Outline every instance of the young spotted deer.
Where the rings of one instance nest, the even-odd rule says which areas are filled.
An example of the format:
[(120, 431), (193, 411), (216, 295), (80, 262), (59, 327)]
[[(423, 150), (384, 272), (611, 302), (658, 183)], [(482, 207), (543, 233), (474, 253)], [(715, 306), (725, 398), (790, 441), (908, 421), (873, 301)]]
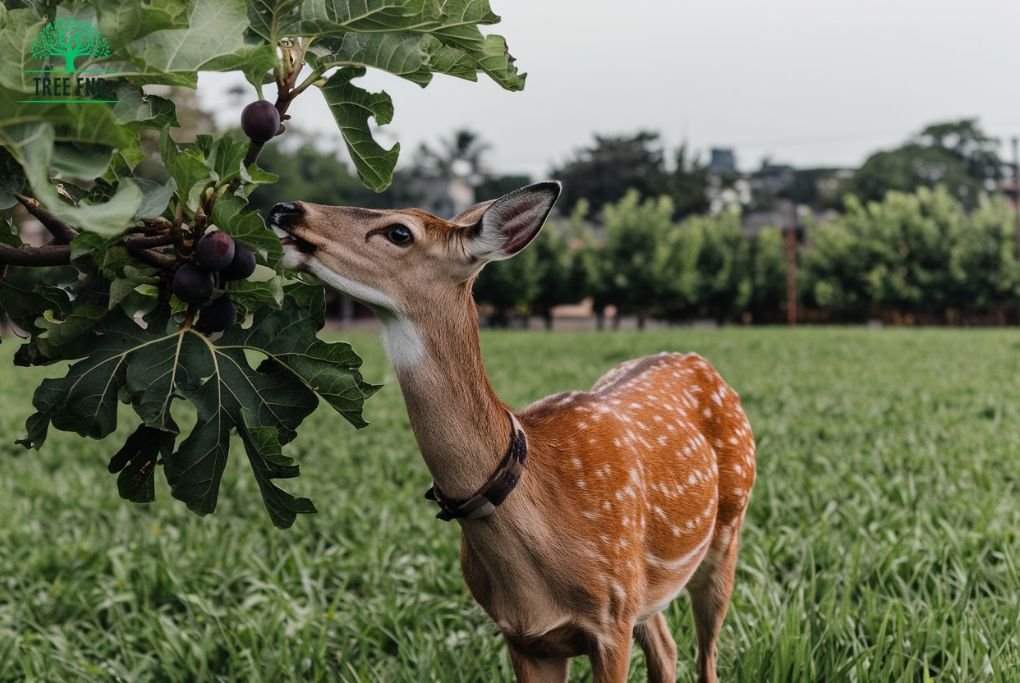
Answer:
[(651, 681), (675, 681), (676, 647), (662, 612), (685, 586), (690, 594), (697, 634), (699, 681), (715, 681), (716, 640), (730, 600), (740, 529), (755, 475), (755, 443), (739, 399), (705, 359), (693, 354), (665, 353), (624, 362), (600, 379), (590, 391), (552, 395), (514, 414), (497, 396), (487, 378), (481, 357), (472, 283), (486, 262), (512, 257), (536, 237), (560, 192), (559, 183), (543, 182), (478, 205), (447, 221), (417, 209), (389, 211), (295, 203), (277, 204), (269, 218), (285, 244), (285, 263), (368, 305), (382, 321), (384, 344), (395, 368), (417, 443), (435, 482), (428, 495), (440, 505), (440, 519), (458, 519), (462, 533), (461, 565), (469, 590), (505, 635), (518, 681), (565, 681), (571, 656), (590, 656), (596, 682), (626, 681), (633, 637), (644, 651)]

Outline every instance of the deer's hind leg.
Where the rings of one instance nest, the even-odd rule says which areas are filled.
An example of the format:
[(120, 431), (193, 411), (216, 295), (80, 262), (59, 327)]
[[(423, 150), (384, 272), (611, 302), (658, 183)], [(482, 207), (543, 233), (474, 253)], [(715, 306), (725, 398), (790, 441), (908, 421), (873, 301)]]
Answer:
[(698, 648), (697, 663), (699, 683), (716, 683), (717, 640), (731, 599), (738, 548), (737, 530), (722, 527), (717, 529), (708, 553), (688, 584), (687, 589), (690, 595)]
[(635, 635), (645, 655), (649, 683), (673, 683), (676, 679), (677, 651), (676, 645), (662, 612), (656, 614), (646, 622), (635, 628)]

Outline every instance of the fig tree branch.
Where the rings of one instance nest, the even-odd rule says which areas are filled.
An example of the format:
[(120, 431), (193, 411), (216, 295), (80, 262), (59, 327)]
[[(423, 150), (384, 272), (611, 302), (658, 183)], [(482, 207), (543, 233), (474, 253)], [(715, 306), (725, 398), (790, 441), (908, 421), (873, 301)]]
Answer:
[(131, 249), (148, 249), (154, 247), (167, 246), (173, 244), (173, 236), (169, 234), (159, 234), (155, 235), (127, 235), (121, 239), (130, 252)]
[(0, 265), (31, 266), (36, 267), (47, 266), (66, 265), (70, 263), (71, 245), (51, 244), (39, 247), (15, 247), (0, 243)]
[(51, 233), (58, 244), (67, 244), (79, 235), (77, 231), (58, 219), (43, 207), (37, 199), (19, 194), (15, 194), (18, 200), (32, 216), (36, 218)]
[(125, 240), (125, 245), (129, 254), (136, 259), (159, 270), (167, 270), (173, 266), (174, 260), (164, 255), (146, 248), (133, 246)]

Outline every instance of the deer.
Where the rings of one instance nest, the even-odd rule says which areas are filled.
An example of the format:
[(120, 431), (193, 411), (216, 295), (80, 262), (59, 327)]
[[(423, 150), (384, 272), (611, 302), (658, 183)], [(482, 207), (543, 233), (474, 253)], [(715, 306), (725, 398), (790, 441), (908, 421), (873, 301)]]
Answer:
[(414, 438), (434, 482), (427, 495), (439, 508), (438, 518), (458, 521), (461, 533), (460, 564), (469, 592), (493, 621), (506, 642), (516, 680), (524, 683), (565, 682), (572, 657), (589, 657), (596, 683), (626, 682), (634, 639), (643, 650), (650, 682), (675, 681), (678, 651), (662, 610), (686, 587), (696, 630), (698, 681), (716, 682), (717, 642), (733, 588), (739, 534), (755, 478), (755, 441), (739, 397), (701, 355), (664, 352), (623, 362), (598, 379), (591, 390), (553, 394), (516, 412), (500, 400), (487, 378), (480, 348), (478, 315), (471, 286), (486, 263), (515, 256), (537, 237), (561, 191), (559, 182), (548, 181), (526, 186), (444, 220), (420, 209), (381, 210), (291, 202), (274, 205), (267, 221), (282, 239), (284, 267), (315, 276), (321, 283), (368, 306), (381, 321), (382, 340), (400, 386)]

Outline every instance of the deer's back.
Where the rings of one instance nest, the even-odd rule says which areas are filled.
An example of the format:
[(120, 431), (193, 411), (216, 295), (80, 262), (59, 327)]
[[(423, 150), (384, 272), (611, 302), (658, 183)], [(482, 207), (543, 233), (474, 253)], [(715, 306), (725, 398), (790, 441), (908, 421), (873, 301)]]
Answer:
[(661, 354), (628, 361), (612, 369), (588, 391), (555, 395), (526, 408), (520, 415), (533, 445), (530, 468), (542, 480), (547, 510), (569, 531), (570, 554), (591, 560), (598, 571), (592, 572), (610, 604), (610, 611), (619, 614), (650, 614), (678, 593), (713, 546), (727, 543), (742, 519), (755, 476), (754, 439), (739, 399), (707, 361), (695, 354)]

